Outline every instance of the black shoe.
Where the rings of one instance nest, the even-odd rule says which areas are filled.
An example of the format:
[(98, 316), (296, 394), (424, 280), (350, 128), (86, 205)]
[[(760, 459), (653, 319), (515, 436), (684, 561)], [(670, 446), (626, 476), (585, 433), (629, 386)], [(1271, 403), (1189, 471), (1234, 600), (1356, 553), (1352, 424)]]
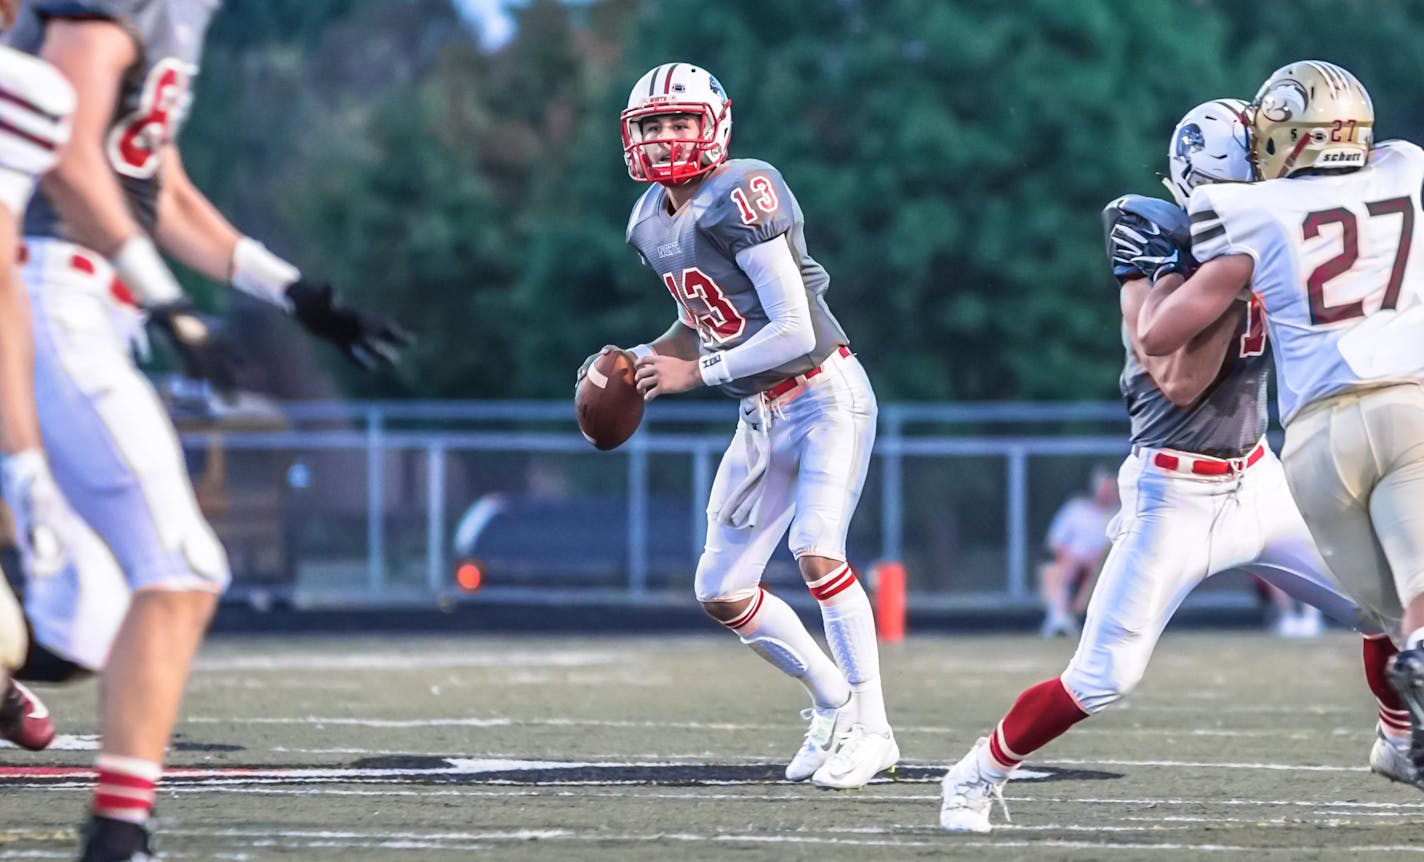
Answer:
[(83, 843), (79, 862), (155, 862), (159, 859), (150, 849), (150, 833), (147, 826), (126, 821), (92, 815), (80, 834)]
[(1411, 732), (1410, 758), (1418, 771), (1424, 772), (1424, 649), (1417, 647), (1403, 650), (1396, 655), (1388, 670), (1388, 676), (1392, 686), (1401, 699), (1410, 716)]

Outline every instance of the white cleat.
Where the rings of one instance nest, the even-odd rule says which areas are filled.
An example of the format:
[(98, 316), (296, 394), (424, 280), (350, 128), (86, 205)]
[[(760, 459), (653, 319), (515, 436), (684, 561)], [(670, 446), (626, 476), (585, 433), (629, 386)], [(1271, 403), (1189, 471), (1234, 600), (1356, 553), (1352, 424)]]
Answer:
[(1409, 755), (1407, 746), (1402, 748), (1393, 744), (1381, 733), (1377, 733), (1377, 737), (1371, 750), (1369, 759), (1371, 771), (1391, 780), (1424, 789), (1417, 771)]
[(959, 832), (987, 833), (991, 831), (990, 812), (993, 802), (997, 799), (1004, 813), (1005, 821), (1010, 820), (1001, 790), (1008, 779), (995, 779), (984, 775), (979, 768), (980, 750), (988, 746), (988, 738), (980, 738), (975, 745), (942, 779), (942, 800), (940, 814), (940, 827), (945, 830)]
[(798, 782), (808, 779), (829, 760), (832, 755), (837, 734), (838, 718), (848, 717), (850, 702), (849, 698), (843, 706), (825, 708), (813, 707), (802, 711), (801, 716), (810, 722), (802, 745), (786, 768), (785, 775), (789, 781)]
[(835, 752), (812, 776), (813, 783), (820, 787), (836, 789), (850, 789), (864, 787), (878, 773), (892, 768), (899, 761), (900, 753), (892, 733), (887, 729), (883, 734), (869, 732), (861, 724), (855, 724), (838, 738)]

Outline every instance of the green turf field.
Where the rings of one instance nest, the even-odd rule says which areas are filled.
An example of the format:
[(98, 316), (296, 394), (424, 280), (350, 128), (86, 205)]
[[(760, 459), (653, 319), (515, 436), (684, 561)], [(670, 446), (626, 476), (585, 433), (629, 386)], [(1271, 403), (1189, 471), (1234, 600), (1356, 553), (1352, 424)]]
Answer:
[[(887, 697), (904, 757), (903, 778), (855, 792), (824, 791), (778, 780), (779, 769), (801, 741), (803, 693), (728, 637), (695, 638), (225, 639), (207, 646), (193, 680), (170, 778), (158, 797), (163, 854), (173, 860), (523, 859), (527, 860), (1046, 859), (1346, 858), (1372, 852), (1413, 857), (1424, 852), (1424, 794), (1367, 772), (1375, 710), (1359, 671), (1358, 641), (1342, 633), (1311, 641), (1280, 641), (1252, 633), (1168, 634), (1139, 692), (1029, 759), (1034, 780), (1015, 781), (1005, 792), (1013, 822), (986, 836), (951, 836), (937, 832), (938, 775), (1002, 714), (1020, 688), (1060, 672), (1073, 643), (1024, 637), (918, 637), (884, 652)], [(60, 749), (38, 755), (0, 748), (0, 859), (71, 859), (93, 755), (93, 685), (42, 691), (62, 723)]]

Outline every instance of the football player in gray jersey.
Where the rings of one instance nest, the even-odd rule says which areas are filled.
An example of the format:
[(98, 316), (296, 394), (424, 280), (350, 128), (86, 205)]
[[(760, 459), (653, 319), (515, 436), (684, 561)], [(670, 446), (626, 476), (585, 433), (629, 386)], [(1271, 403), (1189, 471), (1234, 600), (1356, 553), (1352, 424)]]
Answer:
[(982, 738), (944, 777), (940, 823), (949, 831), (989, 832), (991, 803), (1021, 761), (1078, 722), (1124, 697), (1140, 680), (1161, 632), (1186, 596), (1205, 578), (1228, 569), (1244, 568), (1349, 625), (1369, 628), (1364, 647), (1365, 672), (1379, 705), (1378, 737), (1370, 758), (1374, 769), (1399, 782), (1418, 780), (1402, 749), (1385, 738), (1408, 739), (1408, 719), (1385, 674), (1395, 649), (1378, 625), (1364, 623), (1360, 609), (1343, 595), (1325, 566), (1288, 491), (1282, 467), (1265, 442), (1266, 335), (1257, 303), (1238, 302), (1195, 339), (1169, 355), (1151, 356), (1142, 349), (1135, 324), (1149, 287), (1149, 273), (1131, 258), (1147, 222), (1189, 234), (1186, 199), (1199, 184), (1251, 180), (1242, 102), (1217, 99), (1194, 108), (1177, 124), (1169, 149), (1169, 186), (1180, 205), (1132, 194), (1112, 201), (1103, 213), (1113, 274), (1119, 280), (1125, 366), (1119, 383), (1132, 423), (1132, 453), (1118, 473), (1122, 509), (1107, 529), (1113, 543), (1094, 591), (1078, 648), (1063, 674), (1024, 691), (988, 738)]
[[(846, 560), (846, 533), (865, 480), (878, 410), (870, 383), (824, 299), (828, 276), (806, 251), (800, 207), (777, 169), (752, 159), (728, 160), (732, 105), (716, 78), (689, 63), (667, 63), (651, 70), (634, 85), (621, 121), (625, 158), (632, 178), (652, 185), (634, 206), (626, 239), (670, 293), (678, 309), (677, 321), (659, 339), (634, 347), (637, 384), (648, 400), (709, 385), (740, 401), (739, 427), (718, 469), (707, 509), (707, 542), (695, 573), (695, 592), (706, 611), (767, 661), (805, 686), (811, 697), (806, 738), (786, 769), (786, 778), (836, 788), (859, 787), (900, 757), (885, 711), (874, 622), (867, 594)], [(832, 661), (788, 606), (760, 583), (768, 557), (789, 529), (789, 544), (809, 590), (819, 603)]]
[[(189, 104), (203, 39), (218, 0), (32, 0), (24, 5), (10, 44), (50, 61), (72, 84), (77, 95), (71, 142), (43, 183), (25, 222), (26, 281), (35, 319), (35, 376), (41, 429), (58, 486), (90, 535), (97, 533), (102, 554), (72, 560), (79, 594), (112, 598), (101, 603), (26, 604), (39, 644), (80, 669), (102, 669), (98, 778), (82, 852), (85, 860), (149, 859), (147, 824), (191, 660), (230, 576), (225, 551), (199, 510), (176, 435), (151, 386), (133, 364), (128, 344), (141, 313), (182, 348), (187, 367), (227, 383), (218, 345), (169, 270), (160, 249), (201, 273), (276, 305), (363, 366), (392, 361), (404, 338), (389, 322), (339, 303), (330, 286), (311, 279), (227, 222), (184, 172), (177, 136)], [(78, 649), (83, 633), (114, 627), (115, 637), (91, 640), (92, 651)]]

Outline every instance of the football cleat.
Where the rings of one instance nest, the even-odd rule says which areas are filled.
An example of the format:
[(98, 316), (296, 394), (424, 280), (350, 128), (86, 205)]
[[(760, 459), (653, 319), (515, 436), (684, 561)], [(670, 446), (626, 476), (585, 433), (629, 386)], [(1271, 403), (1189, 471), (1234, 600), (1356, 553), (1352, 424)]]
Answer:
[(1392, 686), (1400, 697), (1409, 714), (1411, 727), (1411, 742), (1409, 755), (1418, 773), (1424, 770), (1424, 737), (1424, 649), (1416, 646), (1399, 652), (1389, 666), (1388, 676)]
[(838, 720), (842, 722), (849, 718), (850, 699), (840, 707), (821, 708), (813, 707), (802, 711), (801, 716), (810, 722), (802, 745), (786, 768), (785, 773), (787, 780), (799, 782), (810, 778), (832, 755), (837, 734)]
[(79, 862), (156, 862), (159, 858), (150, 847), (151, 835), (148, 825), (92, 815), (81, 831), (82, 848)]
[(1370, 752), (1369, 763), (1372, 772), (1394, 781), (1424, 789), (1424, 784), (1420, 783), (1419, 773), (1414, 764), (1410, 759), (1406, 747), (1396, 745), (1381, 732), (1377, 732), (1377, 737)]
[(863, 725), (855, 724), (838, 737), (835, 751), (812, 776), (813, 783), (819, 787), (835, 789), (851, 789), (865, 786), (879, 773), (892, 768), (899, 761), (900, 753), (892, 733), (888, 729), (883, 733), (868, 732)]
[(942, 780), (942, 798), (939, 823), (942, 829), (957, 832), (987, 833), (991, 831), (990, 814), (993, 801), (998, 800), (1006, 822), (1010, 820), (1001, 791), (1008, 778), (997, 779), (983, 774), (979, 766), (981, 750), (988, 747), (988, 739), (981, 737), (966, 755), (948, 771)]
[(0, 697), (0, 737), (31, 751), (39, 751), (48, 747), (54, 739), (55, 729), (50, 713), (41, 700), (28, 689), (14, 680), (10, 680), (4, 693)]

